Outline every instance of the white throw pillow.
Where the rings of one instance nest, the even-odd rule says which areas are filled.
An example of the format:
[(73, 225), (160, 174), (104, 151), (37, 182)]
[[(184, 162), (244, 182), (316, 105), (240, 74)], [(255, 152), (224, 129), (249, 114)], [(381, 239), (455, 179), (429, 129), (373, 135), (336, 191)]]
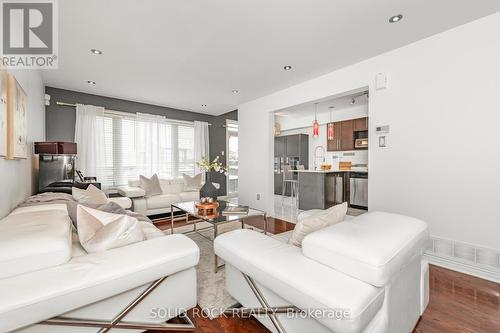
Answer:
[(110, 249), (124, 246), (145, 240), (145, 236), (141, 226), (137, 219), (128, 215), (108, 213), (80, 205), (77, 206), (77, 223), (78, 235), (81, 245), (88, 253), (105, 251)]
[(72, 186), (72, 195), (75, 200), (82, 204), (100, 205), (105, 204), (109, 201), (108, 200), (105, 193), (92, 184), (91, 184), (85, 189), (80, 189)]
[(298, 221), (293, 231), (291, 238), (289, 239), (289, 243), (300, 247), (304, 238), (309, 234), (313, 232), (334, 224), (344, 221), (347, 211), (347, 203), (342, 203), (306, 217)]
[(198, 191), (201, 189), (202, 185), (202, 174), (200, 173), (192, 177), (186, 174), (182, 174), (184, 182), (184, 191)]
[(141, 174), (139, 178), (140, 182), (140, 186), (146, 193), (145, 197), (150, 197), (155, 195), (159, 195), (163, 193), (162, 190), (160, 182), (158, 177), (156, 173), (150, 178), (148, 178), (142, 175)]

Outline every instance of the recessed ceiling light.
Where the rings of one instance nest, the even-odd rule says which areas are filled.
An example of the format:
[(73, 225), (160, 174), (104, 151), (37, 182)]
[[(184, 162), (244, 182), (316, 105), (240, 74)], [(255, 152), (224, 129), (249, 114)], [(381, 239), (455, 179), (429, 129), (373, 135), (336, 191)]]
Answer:
[(205, 104), (200, 105), (203, 107), (207, 107), (207, 105)]
[(293, 67), (289, 65), (285, 65), (287, 66), (284, 66), (284, 70), (291, 70), (292, 68)]
[(92, 49), (90, 50), (93, 54), (100, 55), (103, 53), (101, 50), (96, 49)]
[(95, 81), (89, 80), (86, 82), (91, 85), (95, 85), (97, 83)]
[(232, 90), (232, 93), (236, 94), (239, 93), (239, 90)]
[(403, 16), (404, 15), (398, 14), (400, 15), (395, 15), (389, 18), (389, 22), (392, 23), (396, 23), (402, 20)]
[(336, 108), (334, 107), (336, 106), (330, 106), (327, 108), (332, 109)]

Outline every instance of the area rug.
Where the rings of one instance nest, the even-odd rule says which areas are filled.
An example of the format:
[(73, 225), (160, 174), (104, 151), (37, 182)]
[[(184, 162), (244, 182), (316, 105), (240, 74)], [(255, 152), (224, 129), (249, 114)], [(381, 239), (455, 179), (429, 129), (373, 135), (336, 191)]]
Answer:
[[(174, 233), (184, 233), (194, 241), (200, 249), (200, 259), (197, 270), (198, 304), (211, 319), (215, 318), (219, 312), (229, 307), (235, 306), (238, 302), (225, 290), (225, 269), (220, 267), (217, 273), (214, 272), (213, 230), (212, 228), (197, 233), (193, 232), (193, 225), (175, 227)], [(241, 228), (241, 222), (233, 222), (219, 226), (219, 234)], [(201, 222), (196, 224), (198, 230), (210, 227), (211, 223)], [(219, 258), (218, 263), (219, 265), (223, 264), (223, 260)], [(166, 230), (164, 234), (170, 234), (170, 230)], [(260, 229), (252, 227), (253, 230), (260, 231)]]

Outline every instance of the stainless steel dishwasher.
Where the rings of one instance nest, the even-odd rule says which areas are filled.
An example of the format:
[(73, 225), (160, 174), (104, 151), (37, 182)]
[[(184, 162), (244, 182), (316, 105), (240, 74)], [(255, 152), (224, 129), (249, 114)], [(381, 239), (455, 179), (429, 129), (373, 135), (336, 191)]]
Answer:
[(350, 177), (350, 205), (354, 207), (364, 208), (367, 209), (368, 207), (368, 173), (355, 172), (351, 172)]

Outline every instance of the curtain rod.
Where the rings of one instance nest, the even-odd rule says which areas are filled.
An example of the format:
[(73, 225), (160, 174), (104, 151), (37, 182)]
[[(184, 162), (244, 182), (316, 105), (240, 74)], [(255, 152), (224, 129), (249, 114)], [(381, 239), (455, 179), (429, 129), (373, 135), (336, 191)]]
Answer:
[[(76, 104), (67, 103), (58, 101), (57, 100), (56, 104), (61, 106), (76, 107)], [(109, 110), (107, 111), (116, 112), (122, 114), (124, 114), (129, 115), (134, 113), (119, 111)], [(185, 122), (193, 122), (191, 121), (187, 121), (177, 120), (173, 119), (176, 121)], [(212, 124), (210, 123), (207, 124), (210, 126), (212, 126)]]

